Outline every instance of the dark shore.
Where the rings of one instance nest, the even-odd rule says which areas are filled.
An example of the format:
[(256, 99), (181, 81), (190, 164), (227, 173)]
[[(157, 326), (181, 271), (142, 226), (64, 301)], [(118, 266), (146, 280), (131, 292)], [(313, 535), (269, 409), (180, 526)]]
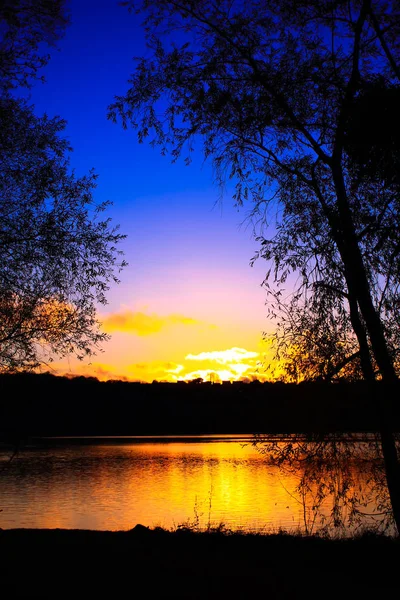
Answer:
[(1, 585), (5, 598), (214, 598), (269, 598), (394, 598), (399, 596), (398, 567), (400, 563), (400, 542), (389, 538), (367, 535), (351, 540), (331, 540), (278, 534), (272, 535), (200, 533), (184, 530), (170, 532), (138, 526), (128, 532), (110, 532), (75, 530), (0, 530), (1, 566)]
[[(47, 374), (18, 373), (0, 375), (0, 441), (28, 440), (33, 437), (90, 436), (186, 435), (329, 432), (376, 432), (379, 428), (375, 397), (371, 392), (371, 386), (364, 382), (330, 384), (321, 382), (296, 384), (227, 382), (221, 385), (185, 383), (163, 383), (145, 384), (116, 381), (101, 382), (93, 378), (77, 377), (71, 379)], [(399, 386), (388, 386), (380, 382), (374, 391), (381, 397), (386, 396), (399, 397)], [(393, 408), (393, 427), (400, 432), (400, 404), (395, 402)], [(18, 402), (10, 402), (10, 398), (18, 398)]]

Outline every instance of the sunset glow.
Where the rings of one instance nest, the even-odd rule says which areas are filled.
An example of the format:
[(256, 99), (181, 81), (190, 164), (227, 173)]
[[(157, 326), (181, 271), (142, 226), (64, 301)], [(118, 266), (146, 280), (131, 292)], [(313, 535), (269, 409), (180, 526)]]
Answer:
[[(199, 353), (198, 355), (187, 354), (178, 362), (158, 360), (152, 360), (130, 364), (124, 364), (122, 358), (119, 364), (98, 362), (96, 359), (88, 364), (76, 361), (69, 361), (67, 370), (63, 362), (56, 363), (54, 366), (60, 374), (70, 376), (77, 375), (94, 376), (103, 381), (111, 379), (119, 379), (127, 381), (134, 381), (151, 382), (155, 380), (168, 382), (189, 381), (200, 379), (217, 383), (224, 381), (240, 381), (249, 382), (255, 379), (262, 381), (271, 379), (271, 374), (266, 372), (267, 358), (268, 354), (265, 345), (257, 352), (248, 351), (242, 348), (232, 348), (224, 350)], [(268, 364), (272, 362), (271, 357)], [(107, 354), (111, 354), (110, 350)]]
[(117, 331), (136, 334), (140, 336), (150, 335), (158, 332), (164, 328), (179, 324), (188, 325), (200, 325), (202, 324), (194, 319), (177, 314), (173, 314), (162, 317), (152, 314), (149, 315), (142, 312), (132, 312), (128, 310), (123, 312), (105, 316), (102, 320), (102, 325), (104, 330), (111, 333)]
[[(143, 31), (132, 16), (127, 20), (125, 10), (117, 5), (111, 10), (108, 3), (82, 2), (71, 0), (72, 22), (44, 71), (46, 85), (35, 85), (30, 94), (37, 114), (60, 115), (67, 120), (66, 135), (74, 150), (71, 157), (71, 165), (81, 176), (93, 168), (99, 175), (95, 192), (95, 202), (112, 201), (107, 214), (127, 237), (121, 246), (129, 266), (118, 275), (122, 283), (112, 286), (107, 294), (108, 306), (99, 306), (98, 315), (103, 331), (111, 335), (111, 340), (98, 349), (95, 356), (81, 362), (70, 356), (44, 366), (57, 374), (94, 376), (102, 380), (113, 379), (150, 382), (154, 380), (173, 381), (201, 378), (208, 380), (249, 380), (266, 377), (265, 368), (272, 357), (262, 343), (262, 332), (272, 327), (266, 318), (265, 293), (261, 286), (267, 267), (259, 260), (252, 269), (249, 263), (258, 248), (248, 207), (234, 208), (232, 197), (234, 190), (227, 187), (221, 199), (221, 191), (215, 186), (211, 167), (197, 151), (189, 167), (180, 162), (173, 163), (148, 144), (139, 144), (135, 134), (107, 121), (106, 108), (115, 95), (124, 92), (132, 65), (132, 56), (139, 55), (145, 50)], [(104, 54), (104, 42), (112, 31), (117, 33)]]

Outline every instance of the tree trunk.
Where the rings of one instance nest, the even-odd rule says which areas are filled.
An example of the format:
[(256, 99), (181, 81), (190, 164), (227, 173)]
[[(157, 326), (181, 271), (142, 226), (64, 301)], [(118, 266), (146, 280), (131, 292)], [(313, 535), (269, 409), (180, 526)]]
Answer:
[(385, 467), (386, 480), (390, 498), (393, 516), (397, 529), (398, 537), (400, 534), (400, 467), (397, 452), (395, 437), (392, 431), (391, 432), (387, 426), (380, 429), (381, 444)]
[(360, 356), (361, 368), (365, 379), (369, 382), (375, 382), (375, 374), (373, 369), (368, 341), (364, 325), (361, 321), (357, 302), (351, 281), (347, 282), (349, 299), (348, 297), (350, 312), (350, 318), (353, 329), (356, 335), (360, 350)]
[[(369, 337), (373, 353), (381, 374), (383, 381), (388, 384), (389, 394), (385, 393), (383, 397), (378, 398), (374, 376), (373, 389), (374, 399), (380, 419), (380, 430), (381, 444), (384, 461), (387, 484), (394, 520), (396, 524), (398, 536), (400, 533), (400, 468), (395, 440), (392, 427), (393, 421), (393, 394), (398, 386), (398, 380), (391, 356), (388, 349), (380, 316), (376, 310), (372, 300), (370, 286), (357, 238), (344, 184), (342, 173), (333, 167), (332, 171), (336, 189), (341, 229), (338, 247), (345, 267), (346, 277), (350, 283), (351, 289), (350, 296), (354, 302), (353, 292), (365, 325), (365, 329)], [(370, 375), (369, 369), (364, 374), (368, 380)]]
[[(374, 307), (367, 283), (365, 269), (361, 270), (356, 269), (355, 274), (358, 303), (370, 340), (373, 352), (384, 382), (388, 384), (388, 393), (385, 389), (383, 396), (379, 397), (374, 376), (373, 383), (373, 397), (380, 419), (380, 428), (381, 444), (385, 467), (386, 477), (393, 515), (396, 524), (398, 536), (400, 533), (400, 468), (395, 439), (393, 432), (393, 396), (398, 386), (398, 379), (387, 346), (380, 317)], [(365, 374), (367, 380), (371, 379), (369, 368)]]

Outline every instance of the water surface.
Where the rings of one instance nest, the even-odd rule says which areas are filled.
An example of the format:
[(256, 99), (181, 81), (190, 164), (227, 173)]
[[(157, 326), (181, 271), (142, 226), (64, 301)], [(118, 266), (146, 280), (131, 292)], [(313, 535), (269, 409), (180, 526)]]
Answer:
[(251, 444), (251, 436), (218, 436), (196, 437), (185, 436), (172, 438), (126, 438), (76, 439), (52, 440), (47, 447), (24, 449), (8, 464), (8, 452), (1, 451), (0, 528), (71, 528), (109, 530), (129, 530), (138, 523), (152, 527), (174, 528), (185, 523), (204, 528), (222, 523), (228, 528), (261, 531), (304, 528), (304, 507), (295, 490), (298, 479), (295, 475), (285, 475), (275, 467), (268, 466), (264, 457)]

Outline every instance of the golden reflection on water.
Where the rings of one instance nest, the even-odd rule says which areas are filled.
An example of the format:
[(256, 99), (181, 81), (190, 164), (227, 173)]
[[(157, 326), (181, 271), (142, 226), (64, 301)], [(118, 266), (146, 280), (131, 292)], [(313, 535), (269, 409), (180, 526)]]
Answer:
[(78, 445), (23, 452), (6, 468), (0, 491), (0, 527), (34, 527), (127, 530), (139, 523), (152, 527), (159, 526), (170, 528), (186, 523), (203, 528), (223, 523), (230, 529), (261, 530), (294, 529), (303, 527), (303, 506), (294, 492), (299, 479), (293, 474), (281, 474), (278, 469), (267, 465), (265, 458), (253, 447), (237, 441), (185, 442), (180, 440), (169, 443), (143, 441), (132, 444)]

